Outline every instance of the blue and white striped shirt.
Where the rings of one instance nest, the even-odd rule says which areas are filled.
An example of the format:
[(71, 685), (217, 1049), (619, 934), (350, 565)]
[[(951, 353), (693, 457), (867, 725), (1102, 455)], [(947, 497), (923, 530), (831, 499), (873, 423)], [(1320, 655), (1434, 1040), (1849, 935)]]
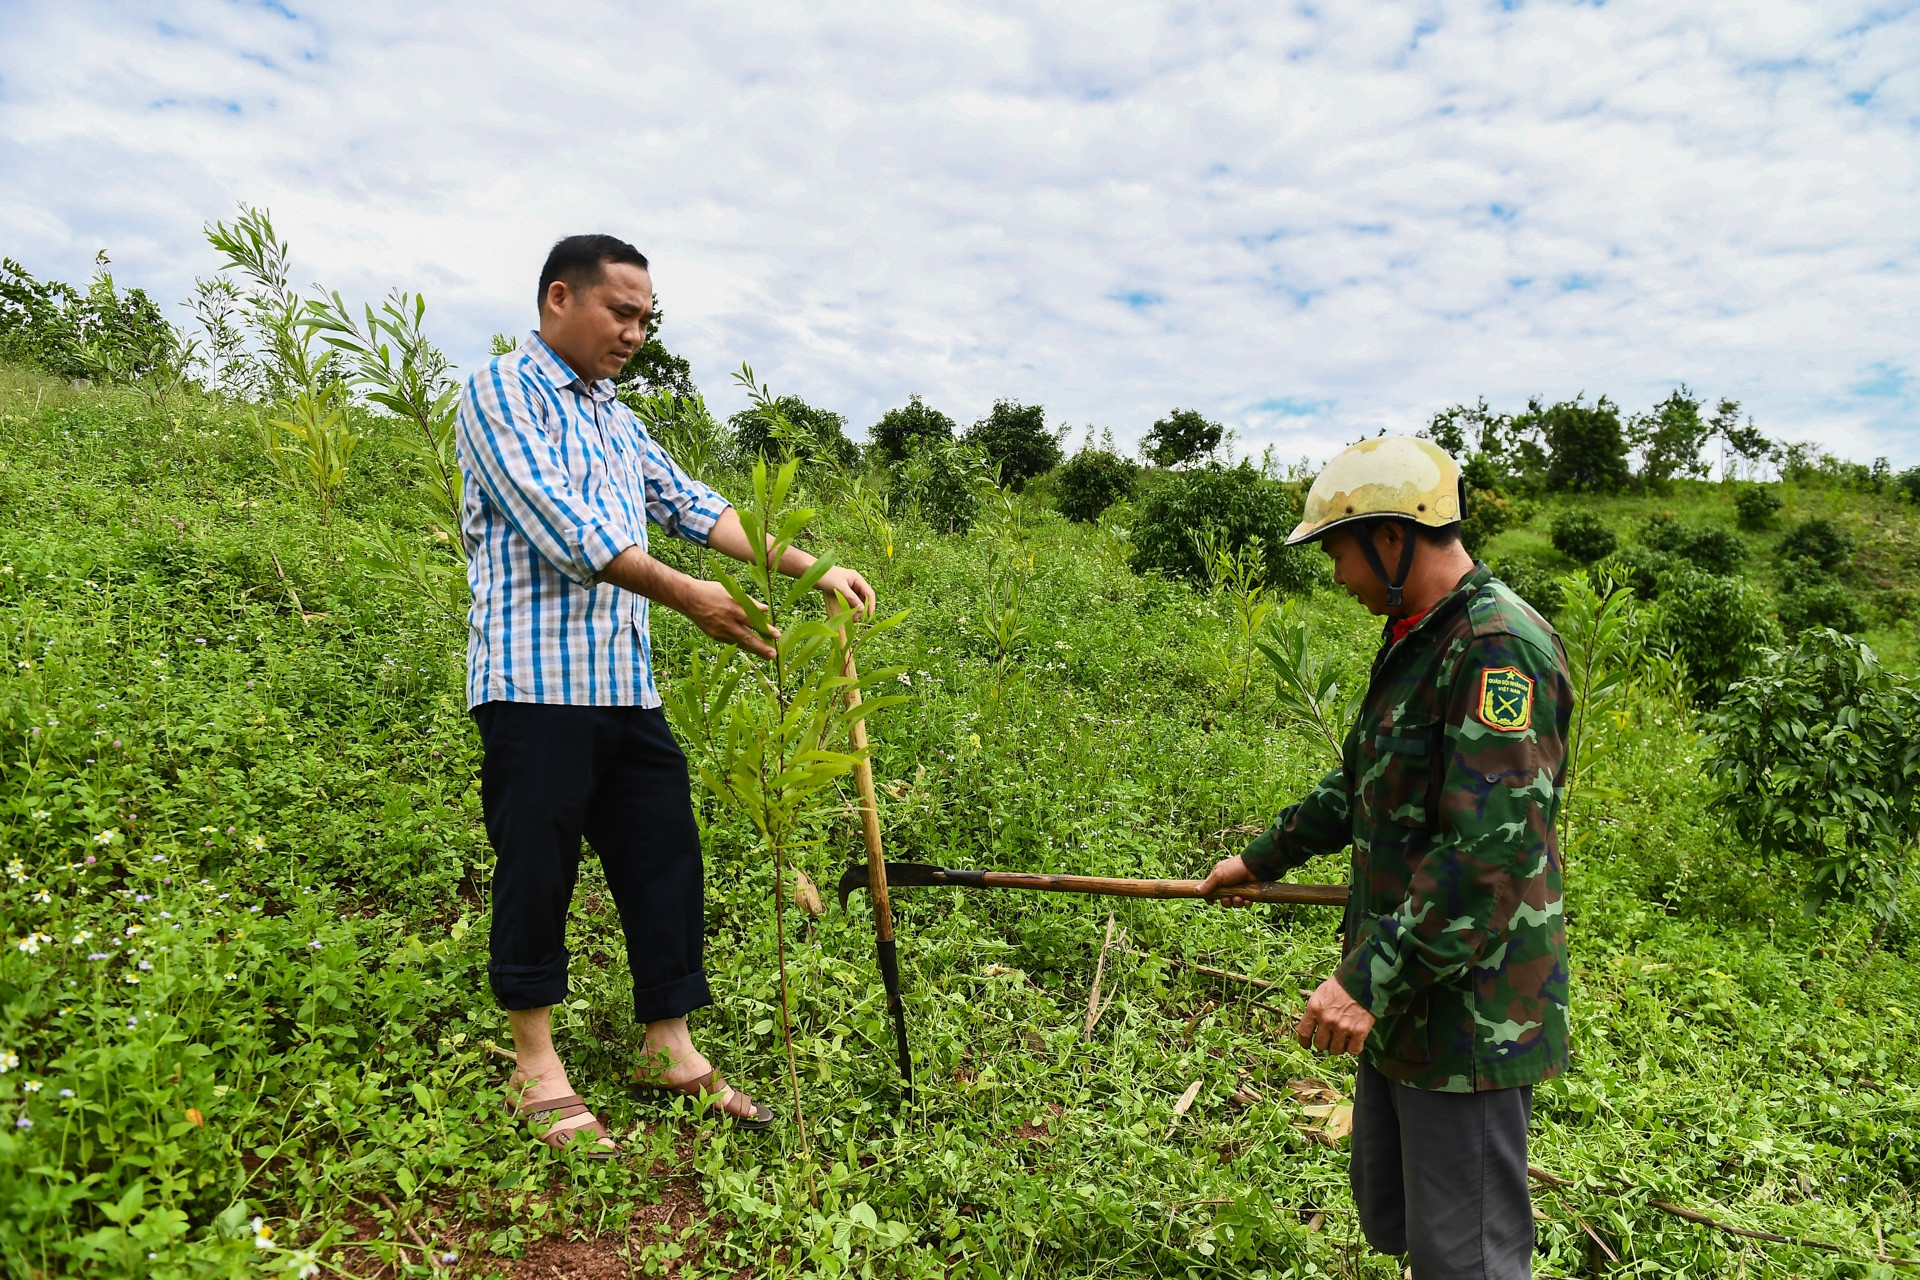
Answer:
[(513, 352), (495, 358), (468, 380), (458, 410), (457, 449), (465, 484), (462, 533), (470, 564), (468, 707), (491, 701), (655, 707), (661, 702), (652, 676), (647, 599), (610, 584), (594, 584), (594, 575), (630, 546), (648, 547), (647, 521), (702, 546), (729, 503), (713, 490), (688, 476), (658, 447), (606, 379), (587, 385), (534, 333)]

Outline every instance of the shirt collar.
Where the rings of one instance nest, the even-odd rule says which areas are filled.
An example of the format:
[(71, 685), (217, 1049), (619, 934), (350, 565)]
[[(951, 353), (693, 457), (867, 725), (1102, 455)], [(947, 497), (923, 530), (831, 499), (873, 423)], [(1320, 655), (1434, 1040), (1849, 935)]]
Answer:
[(1492, 577), (1491, 569), (1483, 562), (1475, 561), (1474, 568), (1461, 579), (1453, 590), (1422, 613), (1408, 618), (1387, 621), (1383, 630), (1383, 646), (1390, 648), (1439, 614), (1449, 611), (1449, 606), (1475, 592)]
[(572, 390), (603, 402), (615, 397), (615, 386), (609, 378), (588, 383), (575, 373), (540, 336), (537, 331), (533, 331), (520, 343), (520, 348), (555, 386)]

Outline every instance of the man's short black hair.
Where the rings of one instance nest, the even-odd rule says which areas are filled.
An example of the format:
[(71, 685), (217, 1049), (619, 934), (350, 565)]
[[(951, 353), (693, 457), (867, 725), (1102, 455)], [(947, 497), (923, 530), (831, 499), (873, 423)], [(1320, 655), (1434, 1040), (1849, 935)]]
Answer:
[(627, 263), (646, 270), (648, 259), (634, 246), (614, 236), (602, 234), (585, 234), (565, 237), (554, 243), (542, 271), (536, 303), (537, 309), (543, 309), (550, 286), (555, 280), (564, 280), (575, 291), (590, 287), (604, 278), (604, 268), (606, 263)]

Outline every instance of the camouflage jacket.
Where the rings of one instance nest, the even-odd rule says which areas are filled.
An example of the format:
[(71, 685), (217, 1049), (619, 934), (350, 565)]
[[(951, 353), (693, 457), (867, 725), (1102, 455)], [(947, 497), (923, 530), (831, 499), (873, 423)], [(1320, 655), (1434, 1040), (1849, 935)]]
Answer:
[(1316, 854), (1351, 848), (1351, 888), (1338, 981), (1378, 1019), (1365, 1051), (1382, 1073), (1415, 1087), (1460, 1093), (1530, 1084), (1560, 1073), (1568, 1063), (1568, 962), (1555, 820), (1563, 785), (1572, 697), (1563, 647), (1552, 627), (1480, 563), (1398, 643), (1386, 632), (1359, 717), (1344, 741), (1343, 764), (1250, 845), (1244, 855), (1258, 878), (1272, 878)]

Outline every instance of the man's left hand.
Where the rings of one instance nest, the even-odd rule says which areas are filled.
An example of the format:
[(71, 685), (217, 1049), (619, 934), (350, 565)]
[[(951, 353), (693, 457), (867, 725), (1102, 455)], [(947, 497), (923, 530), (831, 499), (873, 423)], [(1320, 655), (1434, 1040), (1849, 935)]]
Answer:
[(1376, 1020), (1374, 1016), (1351, 997), (1335, 978), (1328, 977), (1312, 995), (1295, 1029), (1296, 1038), (1302, 1047), (1311, 1047), (1330, 1053), (1359, 1055)]
[(845, 603), (852, 606), (861, 617), (870, 620), (876, 610), (876, 597), (872, 588), (858, 572), (837, 564), (825, 573), (816, 586), (831, 601), (837, 596)]

